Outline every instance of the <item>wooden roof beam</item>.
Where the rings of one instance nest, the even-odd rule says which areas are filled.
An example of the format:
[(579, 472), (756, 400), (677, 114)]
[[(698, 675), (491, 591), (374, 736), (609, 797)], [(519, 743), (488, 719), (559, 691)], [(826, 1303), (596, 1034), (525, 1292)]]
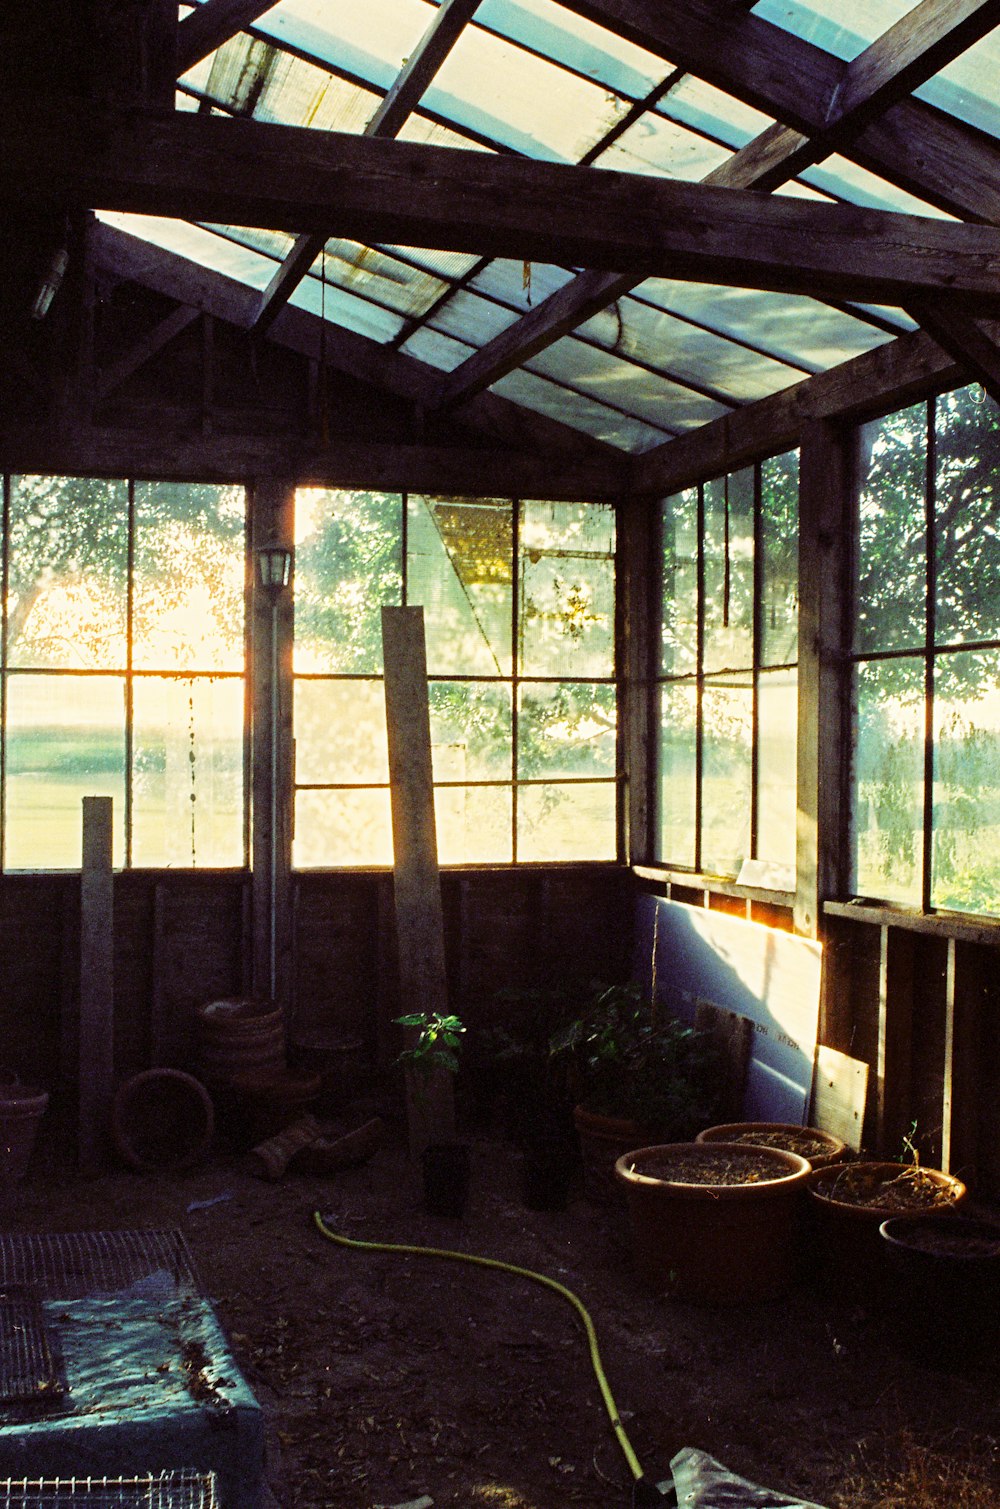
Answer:
[(928, 301), (912, 302), (908, 311), (947, 353), (966, 368), (970, 377), (979, 381), (993, 399), (1000, 404), (1000, 324), (976, 318), (962, 311), (943, 309)]
[(838, 204), (830, 205), (629, 174), (299, 128), (179, 113), (159, 117), (78, 107), (71, 120), (49, 100), (7, 96), (0, 120), (0, 198), (144, 213), (279, 229), (311, 227), (351, 238), (597, 267), (641, 277), (658, 275), (892, 304), (926, 293), (967, 305), (986, 317), (1000, 308), (1000, 231), (990, 226), (959, 224)]
[[(852, 133), (861, 131), (875, 109), (898, 97), (898, 91), (915, 87), (968, 45), (969, 30), (980, 35), (988, 15), (1000, 17), (1000, 0), (924, 0), (915, 10), (880, 37), (848, 65), (830, 103), (827, 124), (810, 138), (782, 125), (771, 126), (702, 180), (709, 185), (770, 191), (795, 177), (800, 170), (841, 148)], [(633, 279), (588, 270), (560, 289), (472, 355), (449, 375), (442, 389), (442, 406), (451, 408), (493, 384), (637, 286)]]
[[(416, 106), (455, 44), (480, 0), (443, 0), (423, 36), (363, 132), (366, 137), (394, 138)], [(262, 296), (254, 327), (265, 331), (323, 250), (327, 237), (322, 232), (299, 236)]]
[(177, 73), (181, 76), (240, 31), (245, 29), (276, 4), (276, 0), (205, 0), (196, 9), (179, 22), (177, 30)]
[(162, 320), (140, 340), (134, 344), (115, 362), (98, 374), (94, 401), (99, 404), (163, 350), (180, 334), (200, 318), (200, 310), (182, 304)]

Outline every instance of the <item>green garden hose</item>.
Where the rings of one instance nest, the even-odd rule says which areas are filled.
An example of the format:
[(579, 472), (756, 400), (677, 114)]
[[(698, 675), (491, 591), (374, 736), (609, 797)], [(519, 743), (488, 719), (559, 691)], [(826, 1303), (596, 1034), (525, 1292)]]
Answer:
[(624, 1429), (602, 1365), (595, 1328), (588, 1312), (576, 1294), (554, 1279), (544, 1274), (495, 1259), (453, 1250), (394, 1243), (355, 1240), (336, 1233), (325, 1224), (319, 1211), (313, 1213), (315, 1224), (322, 1235), (333, 1242), (351, 1249), (435, 1257), (460, 1261), (526, 1278), (553, 1290), (570, 1304), (581, 1319), (587, 1338), (591, 1361), (610, 1422), (637, 1486), (649, 1487), (656, 1495), (655, 1501), (662, 1502), (658, 1493), (644, 1477), (643, 1470)]

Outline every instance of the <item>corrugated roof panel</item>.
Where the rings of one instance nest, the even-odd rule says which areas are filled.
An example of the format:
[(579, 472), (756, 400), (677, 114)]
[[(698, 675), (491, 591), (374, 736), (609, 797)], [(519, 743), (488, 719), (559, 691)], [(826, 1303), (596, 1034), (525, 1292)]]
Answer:
[(953, 219), (955, 218), (842, 156), (835, 154), (817, 165), (806, 170), (801, 176), (808, 183), (840, 199), (874, 208), (934, 218)]
[(647, 112), (596, 159), (598, 167), (664, 176), (691, 182), (698, 182), (732, 155), (728, 149), (653, 112)]
[(325, 291), (317, 278), (307, 277), (295, 288), (289, 298), (289, 303), (318, 316), (324, 311), (327, 322), (341, 326), (383, 344), (395, 338), (403, 328), (405, 322), (402, 315), (356, 295), (344, 288), (326, 286)]
[(483, 0), (475, 12), (475, 23), (494, 29), (509, 38), (625, 95), (642, 98), (664, 78), (671, 68), (669, 63), (601, 26), (582, 18), (550, 0)]
[(964, 121), (994, 136), (1000, 136), (1000, 37), (995, 29), (917, 91), (919, 97)]
[(657, 111), (680, 124), (719, 140), (734, 148), (741, 147), (772, 125), (774, 120), (762, 112), (730, 96), (691, 74), (685, 74), (658, 104)]
[(435, 314), (431, 322), (435, 328), (463, 340), (476, 347), (482, 346), (506, 329), (520, 317), (518, 313), (467, 290), (457, 290)]
[(265, 288), (275, 269), (274, 261), (251, 248), (240, 245), (198, 225), (180, 220), (115, 212), (98, 212), (98, 218), (144, 240), (259, 290)]
[(624, 359), (633, 357), (682, 381), (689, 381), (740, 403), (764, 396), (799, 381), (805, 374), (776, 359), (751, 350), (627, 296), (578, 327), (576, 334), (596, 340), (603, 348)]
[(411, 334), (399, 349), (404, 353), (440, 371), (451, 372), (474, 353), (473, 348), (465, 343), (434, 329), (422, 326)]
[(606, 400), (617, 408), (667, 430), (680, 430), (729, 413), (729, 406), (702, 395), (605, 351), (590, 346), (569, 335), (538, 354), (525, 364), (528, 369), (579, 390), (597, 401)]
[(464, 29), (424, 96), (425, 109), (532, 158), (575, 163), (628, 113), (629, 101), (598, 85), (473, 25)]
[(492, 391), (526, 408), (539, 412), (628, 452), (638, 454), (663, 443), (668, 437), (664, 432), (565, 389), (528, 370), (522, 369), (509, 374), (494, 385)]
[(819, 0), (758, 0), (753, 9), (754, 14), (783, 28), (846, 61), (852, 60), (874, 40), (915, 7), (917, 0)]
[(548, 264), (516, 262), (509, 259), (497, 259), (488, 263), (472, 282), (472, 287), (516, 308), (522, 313), (526, 313), (573, 279), (574, 273), (567, 269)]
[(281, 45), (290, 47), (355, 76), (373, 82), (380, 90), (387, 91), (433, 19), (437, 9), (421, 0), (367, 0), (333, 4), (328, 0), (283, 0), (253, 24), (255, 29)]
[(270, 43), (240, 32), (213, 54), (209, 75), (200, 88), (204, 95), (238, 115), (250, 115), (259, 120), (319, 129), (361, 133), (377, 109), (381, 95), (340, 78), (323, 68), (293, 56)]

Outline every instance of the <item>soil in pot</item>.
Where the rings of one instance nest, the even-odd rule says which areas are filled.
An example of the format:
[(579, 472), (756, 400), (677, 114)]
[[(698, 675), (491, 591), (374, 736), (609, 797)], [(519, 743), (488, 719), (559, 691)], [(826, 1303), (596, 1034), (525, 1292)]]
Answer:
[(847, 1146), (841, 1139), (815, 1128), (779, 1123), (743, 1122), (722, 1124), (705, 1129), (695, 1139), (697, 1143), (714, 1142), (727, 1142), (756, 1146), (775, 1147), (792, 1152), (807, 1159), (814, 1169), (843, 1161), (847, 1155)]
[(903, 1216), (884, 1221), (880, 1227), (884, 1269), (888, 1279), (888, 1317), (896, 1341), (916, 1360), (931, 1365), (956, 1366), (992, 1355), (1000, 1341), (1000, 1225), (949, 1213), (946, 1217)]
[(785, 1290), (795, 1277), (803, 1187), (810, 1173), (809, 1164), (799, 1156), (777, 1149), (724, 1144), (686, 1143), (646, 1147), (625, 1154), (616, 1164), (616, 1176), (626, 1189), (637, 1272), (645, 1283), (676, 1298), (711, 1304), (743, 1303), (771, 1297)]
[(432, 1143), (422, 1150), (421, 1157), (425, 1209), (430, 1214), (444, 1217), (459, 1218), (464, 1214), (468, 1200), (471, 1168), (470, 1151), (468, 1145), (460, 1143)]

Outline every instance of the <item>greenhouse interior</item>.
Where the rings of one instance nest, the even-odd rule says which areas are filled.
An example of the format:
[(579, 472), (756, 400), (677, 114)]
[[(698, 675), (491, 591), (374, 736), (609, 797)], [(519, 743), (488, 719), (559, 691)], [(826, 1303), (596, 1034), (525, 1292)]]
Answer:
[(0, 1505), (250, 1509), (587, 1509), (642, 1504), (820, 1509), (1000, 1509), (1000, 278), (1000, 2), (973, 0), (6, 0), (0, 19), (7, 82), (0, 134), (0, 1211)]

